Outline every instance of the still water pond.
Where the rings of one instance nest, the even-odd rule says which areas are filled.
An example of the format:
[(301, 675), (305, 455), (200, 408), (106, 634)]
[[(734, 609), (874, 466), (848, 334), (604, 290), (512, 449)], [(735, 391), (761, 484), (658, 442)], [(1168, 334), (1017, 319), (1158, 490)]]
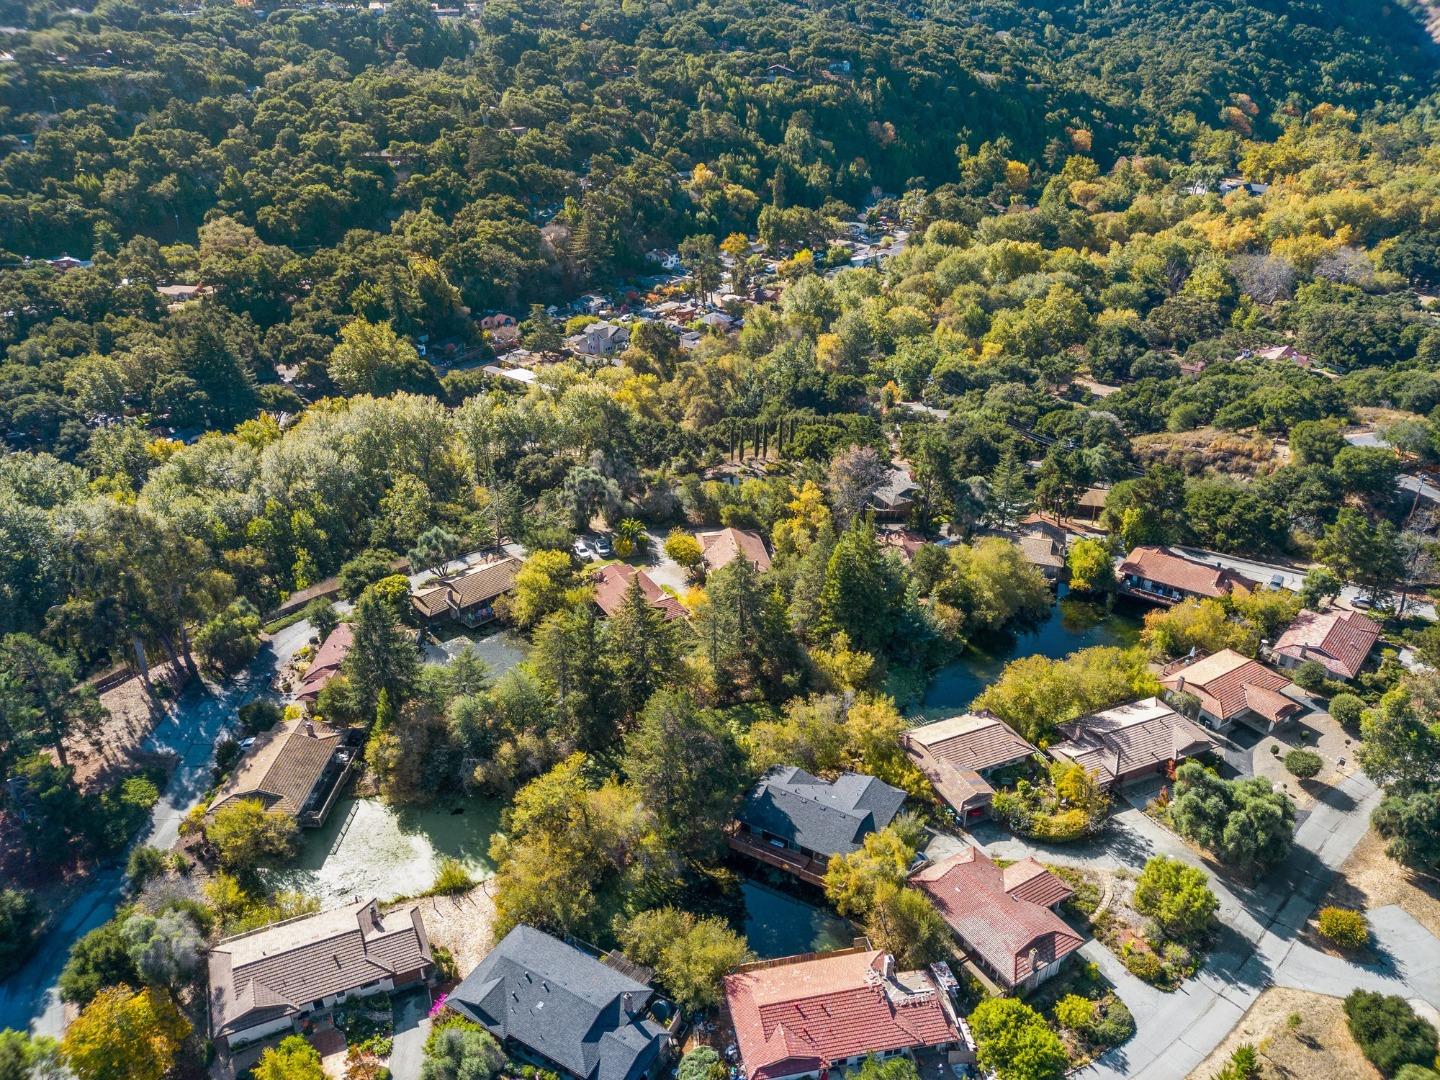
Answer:
[(767, 959), (815, 951), (824, 951), (849, 947), (857, 931), (850, 922), (827, 910), (753, 880), (745, 880), (741, 885), (745, 908), (744, 932), (750, 947), (758, 957)]
[(443, 857), (458, 859), (477, 880), (494, 871), (488, 859), (489, 840), (498, 827), (501, 803), (479, 798), (446, 800), (442, 805), (422, 809), (389, 807), (378, 799), (347, 796), (337, 802), (324, 828), (302, 832), (302, 850), (287, 866), (265, 872), (267, 884), (312, 895), (328, 906), (356, 896), (385, 898), (422, 893), (432, 885)]
[(1077, 650), (1097, 646), (1131, 646), (1138, 640), (1141, 621), (1133, 612), (1119, 610), (1107, 611), (1104, 604), (1065, 595), (1062, 587), (1061, 596), (1044, 622), (1027, 631), (972, 645), (961, 658), (937, 672), (922, 701), (921, 715), (933, 719), (963, 711), (980, 692), (997, 679), (1005, 665), (1013, 659), (1037, 654), (1057, 660)]

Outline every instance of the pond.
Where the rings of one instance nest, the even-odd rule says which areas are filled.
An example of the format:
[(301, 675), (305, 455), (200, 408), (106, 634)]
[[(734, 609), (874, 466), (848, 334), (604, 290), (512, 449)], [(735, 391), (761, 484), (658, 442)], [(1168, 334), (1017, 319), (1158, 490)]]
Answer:
[(496, 799), (454, 798), (430, 808), (390, 807), (378, 799), (347, 796), (338, 801), (323, 828), (303, 831), (301, 852), (288, 865), (264, 872), (267, 885), (297, 891), (319, 899), (325, 907), (357, 896), (387, 898), (421, 893), (432, 885), (443, 857), (457, 858), (477, 880), (494, 872), (487, 853), (491, 836), (498, 829), (501, 804)]
[(853, 924), (830, 911), (753, 880), (744, 880), (740, 887), (745, 907), (744, 932), (749, 946), (758, 957), (765, 959), (850, 947), (857, 932)]
[(1061, 595), (1044, 622), (1027, 631), (972, 645), (959, 659), (940, 670), (931, 681), (919, 713), (928, 720), (951, 715), (966, 709), (976, 696), (997, 679), (1005, 665), (1013, 659), (1037, 654), (1057, 660), (1077, 650), (1097, 646), (1131, 646), (1137, 641), (1142, 620), (1130, 611), (1118, 608), (1108, 611), (1103, 603), (1066, 595), (1062, 587)]

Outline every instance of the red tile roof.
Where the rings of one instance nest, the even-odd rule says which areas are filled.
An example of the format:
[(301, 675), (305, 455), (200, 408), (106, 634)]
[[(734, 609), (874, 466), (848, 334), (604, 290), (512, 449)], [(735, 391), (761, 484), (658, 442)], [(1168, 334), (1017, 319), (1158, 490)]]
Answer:
[(1305, 609), (1276, 641), (1274, 652), (1298, 661), (1315, 660), (1323, 664), (1332, 675), (1345, 679), (1353, 679), (1380, 638), (1380, 626), (1367, 616), (1355, 611), (1333, 611), (1321, 613)]
[(1228, 594), (1235, 586), (1253, 590), (1257, 583), (1232, 570), (1195, 561), (1173, 553), (1161, 547), (1141, 546), (1131, 551), (1118, 569), (1121, 574), (1131, 574), (1185, 593), (1209, 597), (1218, 597)]
[(768, 571), (772, 565), (762, 537), (755, 532), (730, 528), (716, 531), (698, 533), (697, 537), (702, 547), (703, 557), (706, 568), (711, 571), (720, 569), (739, 555), (744, 554), (760, 573)]
[(1013, 898), (1048, 908), (1052, 908), (1072, 895), (1074, 891), (1072, 887), (1032, 857), (1028, 856), (1002, 869), (1003, 886), (1007, 894)]
[(1051, 755), (1068, 759), (1099, 775), (1100, 781), (1108, 786), (1119, 777), (1150, 770), (1169, 761), (1178, 762), (1211, 749), (1214, 743), (1201, 728), (1156, 698), (1151, 697), (1087, 716), (1060, 726), (1066, 739), (1049, 747)]
[(297, 697), (303, 700), (313, 700), (323, 688), (339, 671), (353, 645), (353, 631), (349, 623), (340, 623), (330, 633), (317, 651), (297, 691)]
[(968, 846), (964, 851), (916, 871), (910, 882), (927, 893), (966, 949), (980, 959), (1007, 986), (1019, 985), (1039, 970), (1081, 948), (1084, 940), (1048, 908), (1027, 897), (1038, 896), (1042, 899), (1052, 891), (1028, 880), (1016, 884), (1016, 892), (1007, 891), (1006, 874), (980, 849)]
[(1281, 691), (1290, 684), (1290, 680), (1233, 650), (1227, 649), (1211, 655), (1177, 671), (1162, 680), (1164, 687), (1197, 695), (1205, 711), (1224, 722), (1250, 709), (1274, 722), (1303, 709), (1301, 704), (1285, 696)]
[(686, 617), (687, 612), (677, 599), (664, 592), (644, 571), (623, 563), (614, 563), (597, 570), (594, 575), (594, 600), (607, 617), (611, 617), (621, 608), (632, 578), (638, 578), (641, 591), (651, 605), (660, 609), (668, 621)]
[(893, 973), (893, 959), (881, 951), (847, 950), (816, 957), (749, 966), (725, 977), (724, 988), (747, 1080), (761, 1080), (829, 1067), (855, 1057), (901, 1049), (939, 1046), (962, 1039), (943, 993), (926, 972)]

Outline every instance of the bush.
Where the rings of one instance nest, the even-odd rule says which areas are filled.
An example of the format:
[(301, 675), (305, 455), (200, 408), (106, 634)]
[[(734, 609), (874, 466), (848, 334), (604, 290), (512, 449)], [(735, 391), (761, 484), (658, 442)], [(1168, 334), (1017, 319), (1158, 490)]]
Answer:
[(1417, 1016), (1405, 998), (1356, 989), (1345, 999), (1344, 1006), (1350, 1032), (1366, 1058), (1387, 1076), (1394, 1076), (1406, 1063), (1429, 1067), (1434, 1061), (1437, 1049), (1436, 1031), (1430, 1023)]
[(132, 886), (137, 890), (142, 889), (151, 880), (164, 874), (169, 863), (166, 853), (149, 845), (139, 845), (132, 849), (127, 860), (126, 874)]
[(702, 1045), (696, 1047), (684, 1055), (679, 1065), (677, 1080), (726, 1080), (729, 1074), (729, 1070), (716, 1050), (711, 1047)]
[(476, 882), (459, 860), (451, 857), (446, 857), (441, 860), (434, 883), (428, 891), (429, 895), (454, 895), (466, 892), (475, 886)]
[(1330, 715), (1343, 727), (1352, 730), (1358, 727), (1361, 714), (1364, 710), (1365, 704), (1361, 698), (1351, 693), (1341, 693), (1334, 696), (1330, 702)]
[(1123, 958), (1124, 965), (1133, 975), (1147, 983), (1156, 984), (1163, 980), (1166, 974), (1164, 965), (1160, 957), (1149, 951), (1130, 949)]
[(1294, 776), (1302, 780), (1314, 778), (1321, 770), (1323, 766), (1323, 760), (1319, 754), (1312, 750), (1304, 749), (1295, 749), (1288, 752), (1284, 758), (1285, 767)]
[(1191, 939), (1203, 933), (1209, 926), (1218, 907), (1218, 900), (1210, 888), (1205, 873), (1174, 858), (1155, 856), (1148, 860), (1137, 882), (1135, 893), (1135, 909), (1154, 920), (1166, 935), (1183, 939)]
[(1121, 1045), (1133, 1036), (1136, 1030), (1136, 1025), (1133, 1015), (1123, 1001), (1117, 996), (1112, 996), (1085, 1033), (1091, 1042), (1101, 1046), (1111, 1047)]
[(1369, 930), (1367, 920), (1362, 912), (1328, 905), (1319, 912), (1317, 923), (1319, 932), (1324, 939), (1340, 948), (1348, 950), (1357, 950), (1363, 948), (1369, 942)]
[(217, 849), (221, 864), (228, 869), (251, 870), (267, 859), (282, 859), (293, 853), (298, 830), (295, 820), (284, 813), (269, 813), (258, 799), (241, 799), (228, 803), (216, 812), (205, 830), (207, 838)]
[(1322, 691), (1328, 680), (1328, 672), (1324, 665), (1314, 660), (1305, 660), (1296, 667), (1292, 676), (1292, 681), (1306, 691), (1313, 693)]
[(460, 976), (458, 965), (454, 958), (453, 953), (445, 946), (432, 943), (432, 956), (435, 966), (438, 980), (443, 983), (457, 981)]
[(284, 718), (284, 710), (278, 703), (267, 700), (255, 700), (240, 707), (237, 714), (246, 735), (254, 735), (272, 728)]
[(1098, 1011), (1095, 1001), (1073, 994), (1067, 994), (1056, 1003), (1053, 1010), (1054, 1019), (1060, 1025), (1072, 1031), (1083, 1033), (1089, 1031), (1096, 1019)]
[(86, 1005), (103, 990), (123, 984), (133, 986), (140, 985), (139, 974), (132, 959), (128, 942), (120, 928), (121, 916), (103, 924), (80, 938), (72, 948), (59, 980), (59, 991), (63, 1001)]

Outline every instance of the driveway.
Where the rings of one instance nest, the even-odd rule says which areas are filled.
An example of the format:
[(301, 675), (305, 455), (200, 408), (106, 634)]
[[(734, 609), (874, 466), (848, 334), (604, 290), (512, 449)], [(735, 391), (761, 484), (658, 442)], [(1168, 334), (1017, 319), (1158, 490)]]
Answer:
[[(1029, 853), (1054, 864), (1109, 871), (1123, 868), (1137, 873), (1152, 855), (1164, 854), (1204, 870), (1219, 901), (1219, 940), (1199, 972), (1172, 994), (1162, 993), (1134, 978), (1103, 944), (1091, 940), (1082, 951), (1110, 977), (1136, 1018), (1136, 1037), (1074, 1075), (1091, 1080), (1170, 1080), (1187, 1075), (1219, 1045), (1267, 985), (1296, 985), (1341, 997), (1358, 986), (1382, 988), (1431, 1001), (1440, 990), (1440, 942), (1398, 909), (1379, 909), (1371, 915), (1375, 932), (1394, 969), (1370, 969), (1322, 954), (1296, 940), (1338, 868), (1367, 831), (1370, 814), (1381, 794), (1363, 773), (1353, 772), (1340, 778), (1297, 829), (1293, 849), (1284, 863), (1253, 889), (1220, 881), (1178, 837), (1133, 806), (1113, 814), (1103, 836), (1077, 844), (1042, 848), (1015, 838), (989, 822), (971, 832), (993, 857), (1017, 859)], [(938, 834), (926, 849), (930, 858), (941, 858), (964, 841)]]
[[(192, 685), (179, 699), (171, 703), (141, 747), (148, 753), (174, 753), (178, 759), (170, 781), (153, 809), (149, 826), (135, 842), (166, 849), (177, 840), (180, 822), (209, 787), (215, 742), (235, 720), (238, 707), (260, 697), (275, 697), (271, 683), (306, 638), (295, 632), (265, 643), (251, 668), (224, 687)], [(97, 869), (83, 892), (76, 896), (58, 916), (25, 966), (0, 984), (0, 1029), (11, 1028), (59, 1038), (65, 1032), (64, 1007), (58, 996), (57, 980), (73, 943), (86, 933), (112, 918), (122, 897), (124, 855)]]
[(428, 1015), (432, 1002), (429, 988), (421, 987), (394, 998), (394, 1035), (389, 1067), (392, 1080), (418, 1080), (423, 1062), (423, 1048), (430, 1032), (431, 1022)]

